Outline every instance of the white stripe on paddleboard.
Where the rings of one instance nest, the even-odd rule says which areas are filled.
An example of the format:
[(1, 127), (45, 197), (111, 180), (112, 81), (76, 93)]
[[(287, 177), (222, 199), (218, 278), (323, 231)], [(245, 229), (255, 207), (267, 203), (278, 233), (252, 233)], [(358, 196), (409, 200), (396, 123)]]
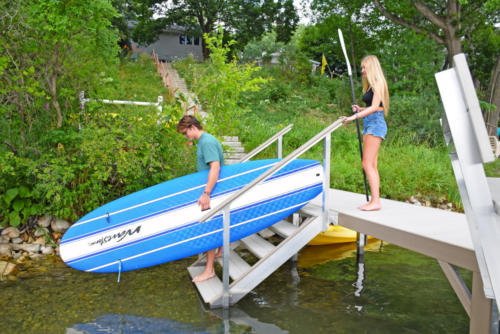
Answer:
[[(178, 195), (197, 189), (204, 187), (207, 184), (202, 184), (202, 185), (190, 188), (190, 189), (183, 190), (176, 193), (165, 196), (158, 198), (129, 207), (109, 213), (109, 217), (116, 214), (120, 213), (152, 203)], [(263, 166), (237, 174), (221, 179), (218, 182), (227, 180), (260, 170), (269, 167), (271, 167), (278, 162), (275, 162), (268, 165)], [(108, 214), (99, 216), (84, 221), (78, 222), (71, 226), (77, 226), (86, 223), (94, 221), (100, 219), (108, 217)], [(169, 181), (164, 181), (167, 182)]]
[[(95, 271), (112, 265), (117, 264), (121, 261), (122, 263), (133, 259), (153, 253), (184, 243), (204, 237), (213, 234), (218, 233), (223, 231), (223, 229), (219, 229), (208, 233), (180, 241), (176, 243), (161, 247), (139, 254), (123, 259), (116, 261), (87, 270), (89, 272)], [(283, 209), (258, 217), (230, 226), (230, 230), (235, 227), (243, 225), (251, 222), (258, 219), (262, 219), (269, 216), (298, 207), (302, 206), (308, 203), (308, 201)]]
[[(105, 242), (101, 242), (99, 246), (99, 240), (118, 234), (122, 233), (127, 230), (134, 231), (140, 226), (143, 231), (132, 236), (130, 235), (122, 239), (128, 243), (170, 230), (176, 229), (196, 221), (200, 218), (203, 213), (196, 204), (154, 216), (149, 215), (146, 219), (140, 220), (136, 220), (132, 223), (123, 225), (118, 227), (100, 232), (94, 233), (83, 238), (77, 239), (61, 245), (61, 256), (65, 262), (69, 262), (79, 258), (102, 252), (108, 249), (116, 247), (116, 240), (112, 238)], [(269, 182), (260, 184), (243, 196), (233, 202), (232, 211), (236, 211), (242, 208), (283, 196), (317, 184), (316, 170), (311, 173), (310, 168), (296, 173), (289, 174), (283, 177), (274, 179)], [(212, 205), (216, 206), (230, 196), (231, 192), (213, 200)], [(290, 177), (301, 181), (298, 183), (290, 182)], [(317, 172), (321, 172), (321, 165), (316, 165)], [(262, 194), (267, 195), (263, 201)]]

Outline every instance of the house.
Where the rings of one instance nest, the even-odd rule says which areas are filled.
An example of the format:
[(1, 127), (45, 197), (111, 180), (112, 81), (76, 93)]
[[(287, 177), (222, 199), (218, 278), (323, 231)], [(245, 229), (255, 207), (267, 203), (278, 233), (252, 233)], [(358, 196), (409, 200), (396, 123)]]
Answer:
[(190, 36), (185, 33), (186, 29), (180, 26), (168, 26), (161, 32), (157, 41), (143, 48), (133, 41), (132, 43), (133, 54), (135, 58), (139, 54), (144, 53), (151, 54), (152, 50), (154, 50), (160, 60), (169, 62), (175, 60), (184, 58), (191, 54), (195, 60), (203, 61), (201, 41), (201, 37), (196, 37)]

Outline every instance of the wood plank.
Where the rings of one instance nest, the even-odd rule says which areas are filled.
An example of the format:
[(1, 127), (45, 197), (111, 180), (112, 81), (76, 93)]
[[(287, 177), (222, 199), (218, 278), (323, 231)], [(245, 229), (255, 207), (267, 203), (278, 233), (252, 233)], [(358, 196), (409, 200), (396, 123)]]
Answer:
[(241, 238), (242, 243), (247, 247), (247, 249), (260, 259), (264, 257), (268, 254), (272, 252), (274, 250), (275, 246), (269, 242), (255, 234), (242, 239)]
[[(202, 282), (193, 283), (196, 287), (205, 303), (208, 303), (209, 301), (222, 294), (223, 286), (221, 280), (216, 276), (212, 278)], [(204, 264), (200, 265), (192, 266), (188, 267), (188, 271), (192, 279), (202, 273), (204, 269)]]
[[(248, 263), (235, 252), (232, 250), (230, 251), (229, 264), (229, 274), (232, 279), (235, 280), (239, 278), (249, 271), (251, 267)], [(222, 266), (223, 264), (223, 257), (220, 257), (215, 260)]]
[(270, 227), (271, 230), (275, 232), (279, 235), (284, 238), (287, 238), (298, 230), (298, 226), (296, 226), (289, 222), (282, 220), (275, 224)]
[(275, 232), (274, 232), (267, 228), (266, 228), (262, 230), (257, 233), (262, 237), (267, 239), (268, 238), (273, 236), (274, 234), (275, 236)]

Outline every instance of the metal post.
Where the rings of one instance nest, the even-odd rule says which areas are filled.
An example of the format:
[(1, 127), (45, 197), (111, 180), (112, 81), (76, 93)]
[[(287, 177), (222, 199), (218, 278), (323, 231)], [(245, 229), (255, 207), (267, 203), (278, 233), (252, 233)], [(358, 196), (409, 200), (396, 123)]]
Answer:
[(330, 171), (331, 149), (331, 132), (324, 137), (323, 167), (323, 182), (322, 205), (322, 219), (323, 223), (322, 230), (325, 231), (327, 230), (329, 223), (329, 200), (330, 178)]
[(163, 98), (162, 96), (158, 96), (158, 100), (157, 105), (158, 105), (159, 113), (161, 116), (162, 108)]
[(283, 136), (279, 136), (277, 140), (277, 157), (278, 159), (282, 159), (282, 146)]
[(223, 308), (228, 308), (229, 306), (230, 293), (229, 292), (229, 268), (230, 234), (230, 205), (228, 205), (223, 208), (223, 224), (224, 228), (223, 235), (223, 289), (222, 304)]

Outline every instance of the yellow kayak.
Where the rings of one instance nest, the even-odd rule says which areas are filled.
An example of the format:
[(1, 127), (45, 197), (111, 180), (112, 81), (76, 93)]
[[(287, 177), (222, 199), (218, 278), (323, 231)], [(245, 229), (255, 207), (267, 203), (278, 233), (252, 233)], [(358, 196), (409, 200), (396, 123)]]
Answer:
[(329, 225), (327, 231), (319, 233), (316, 237), (309, 242), (308, 245), (314, 245), (312, 246), (322, 245), (335, 244), (339, 243), (356, 242), (356, 231), (351, 230), (347, 228), (337, 225)]

